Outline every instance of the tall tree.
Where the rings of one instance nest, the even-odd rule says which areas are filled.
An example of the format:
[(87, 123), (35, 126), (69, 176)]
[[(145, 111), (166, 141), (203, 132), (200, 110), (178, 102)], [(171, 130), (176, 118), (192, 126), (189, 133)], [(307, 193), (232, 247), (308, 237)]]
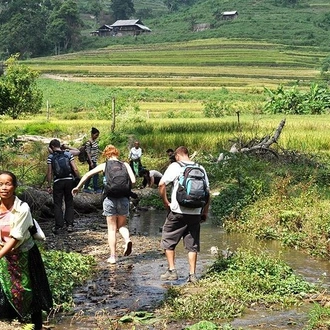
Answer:
[(36, 56), (45, 54), (48, 48), (48, 42), (44, 32), (46, 28), (48, 9), (40, 0), (11, 0), (4, 3), (0, 12), (0, 49), (5, 53), (9, 54), (20, 53), (22, 57)]
[(19, 55), (17, 54), (12, 56), (5, 62), (6, 66), (5, 75), (1, 76), (0, 81), (0, 115), (4, 114), (9, 116), (14, 119), (18, 119), (20, 115), (31, 113), (29, 114), (34, 114), (40, 111), (42, 104), (42, 92), (37, 88), (36, 83), (39, 73), (22, 64), (19, 64), (18, 59)]
[(62, 48), (65, 51), (70, 48), (74, 48), (79, 45), (81, 34), (81, 29), (83, 25), (79, 15), (77, 4), (74, 0), (67, 0), (63, 2), (58, 2), (49, 18), (47, 29), (47, 35), (52, 43), (55, 49), (55, 53), (58, 54)]
[(135, 13), (135, 10), (134, 5), (132, 0), (112, 0), (110, 7), (114, 15), (115, 20), (123, 20), (131, 18)]

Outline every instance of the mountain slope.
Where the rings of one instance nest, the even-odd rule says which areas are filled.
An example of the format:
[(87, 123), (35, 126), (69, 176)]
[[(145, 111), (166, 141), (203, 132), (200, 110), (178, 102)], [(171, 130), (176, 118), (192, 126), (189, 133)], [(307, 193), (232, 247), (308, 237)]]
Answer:
[[(152, 29), (153, 33), (149, 36), (145, 36), (145, 42), (179, 41), (206, 38), (222, 37), (229, 38), (242, 38), (256, 40), (265, 40), (280, 43), (296, 45), (322, 46), (327, 47), (330, 43), (330, 3), (326, 0), (321, 0), (299, 1), (299, 5), (294, 7), (276, 6), (274, 0), (257, 1), (257, 0), (205, 0), (198, 2), (192, 6), (183, 8), (176, 12), (163, 15), (155, 19), (144, 20), (144, 23)], [(225, 21), (221, 19), (221, 12), (237, 10), (239, 14), (237, 19)], [(193, 25), (197, 23), (207, 23), (211, 24), (212, 28), (202, 32), (193, 32)]]

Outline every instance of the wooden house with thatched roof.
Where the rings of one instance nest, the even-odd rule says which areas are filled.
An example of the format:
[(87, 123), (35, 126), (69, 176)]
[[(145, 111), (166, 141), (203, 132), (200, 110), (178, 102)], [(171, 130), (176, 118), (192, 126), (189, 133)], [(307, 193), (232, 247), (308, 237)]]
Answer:
[(151, 30), (146, 26), (138, 19), (134, 19), (130, 20), (118, 20), (114, 23), (112, 25), (108, 25), (106, 24), (101, 26), (98, 30), (91, 32), (91, 35), (100, 36), (120, 36), (131, 35), (136, 36), (142, 34), (142, 33), (151, 32)]
[(108, 36), (112, 36), (113, 34), (112, 30), (113, 30), (111, 26), (109, 25), (104, 24), (97, 30), (90, 33), (91, 35), (96, 36), (104, 37)]
[(151, 30), (146, 26), (138, 19), (134, 19), (130, 20), (118, 20), (113, 24), (110, 26), (112, 27), (115, 34), (116, 35), (139, 35), (139, 34), (147, 32), (151, 32)]

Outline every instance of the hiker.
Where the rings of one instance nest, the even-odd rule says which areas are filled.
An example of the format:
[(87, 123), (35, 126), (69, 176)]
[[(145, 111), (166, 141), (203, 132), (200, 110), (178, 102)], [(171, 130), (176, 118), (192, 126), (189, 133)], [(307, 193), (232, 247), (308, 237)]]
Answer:
[(108, 241), (110, 249), (110, 257), (106, 260), (111, 264), (115, 264), (117, 261), (116, 245), (117, 241), (116, 237), (117, 229), (125, 241), (125, 245), (123, 255), (128, 257), (132, 251), (132, 244), (128, 228), (126, 227), (127, 217), (129, 214), (129, 198), (132, 193), (131, 189), (136, 180), (133, 172), (130, 166), (127, 162), (122, 162), (118, 160), (119, 155), (119, 151), (114, 145), (108, 145), (104, 150), (103, 155), (106, 159), (105, 163), (100, 164), (83, 175), (77, 186), (72, 190), (72, 194), (74, 195), (78, 194), (79, 190), (83, 185), (86, 180), (97, 173), (103, 172), (105, 177), (103, 208), (103, 215), (106, 216), (108, 231)]
[(166, 150), (166, 152), (168, 156), (169, 162), (172, 163), (176, 161), (175, 158), (174, 150), (170, 148)]
[[(74, 213), (73, 198), (71, 191), (74, 185), (74, 177), (80, 178), (78, 169), (75, 162), (74, 157), (70, 152), (61, 150), (61, 142), (57, 139), (53, 139), (49, 144), (49, 148), (53, 151), (48, 155), (47, 162), (47, 170), (48, 192), (53, 194), (55, 225), (52, 229), (52, 232), (57, 235), (63, 229), (65, 224), (68, 232), (73, 232)], [(65, 208), (64, 217), (62, 207), (64, 198)], [(53, 178), (53, 188), (51, 185)]]
[(162, 166), (160, 170), (162, 174), (163, 173), (164, 173), (168, 166), (172, 163), (176, 161), (175, 159), (174, 150), (170, 148), (166, 150), (166, 153), (168, 157), (168, 161)]
[(141, 188), (149, 187), (153, 187), (155, 184), (157, 187), (161, 179), (163, 174), (156, 170), (151, 170), (143, 169), (140, 173), (140, 174), (143, 178), (142, 186)]
[[(161, 274), (161, 280), (168, 281), (179, 279), (175, 265), (175, 249), (182, 237), (185, 248), (188, 252), (189, 273), (187, 282), (197, 282), (196, 272), (197, 254), (200, 249), (200, 222), (206, 220), (209, 206), (208, 190), (209, 184), (205, 170), (202, 166), (198, 166), (204, 175), (203, 180), (205, 187), (205, 193), (208, 195), (203, 203), (204, 207), (190, 207), (179, 205), (177, 194), (179, 186), (179, 178), (183, 173), (186, 165), (195, 164), (190, 159), (187, 147), (181, 146), (176, 149), (175, 154), (176, 161), (169, 165), (162, 177), (159, 183), (159, 193), (168, 212), (162, 231), (161, 247), (165, 250), (165, 254), (168, 264), (168, 268), (165, 274)], [(168, 200), (166, 186), (170, 184), (172, 185), (171, 197), (170, 201)]]
[(135, 141), (134, 143), (134, 147), (131, 148), (129, 154), (128, 159), (129, 157), (129, 162), (134, 174), (137, 176), (140, 176), (140, 173), (143, 168), (141, 161), (142, 154), (142, 150), (140, 147), (139, 141)]
[(37, 245), (31, 235), (29, 230), (33, 225), (33, 220), (29, 205), (21, 200), (14, 194), (18, 184), (17, 178), (12, 172), (6, 171), (0, 171), (0, 271), (1, 275), (0, 282), (0, 319), (13, 319), (18, 318), (22, 320), (29, 316), (36, 330), (42, 330), (42, 310), (49, 312), (53, 306), (52, 296), (42, 258)]
[[(97, 167), (97, 162), (99, 154), (99, 149), (97, 140), (99, 137), (100, 132), (97, 128), (93, 127), (92, 126), (91, 133), (91, 137), (86, 143), (87, 162), (89, 166), (89, 171), (96, 167)], [(98, 183), (99, 177), (97, 172), (92, 178), (93, 187), (93, 192), (89, 187), (91, 179), (91, 178), (88, 178), (85, 183), (83, 192), (88, 193), (101, 193), (102, 189), (99, 188)]]

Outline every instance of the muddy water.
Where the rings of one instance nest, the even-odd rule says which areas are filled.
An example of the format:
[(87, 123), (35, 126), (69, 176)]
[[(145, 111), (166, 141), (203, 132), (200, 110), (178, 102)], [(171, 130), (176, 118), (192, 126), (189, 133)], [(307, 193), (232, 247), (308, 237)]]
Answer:
[[(133, 252), (127, 260), (120, 262), (112, 270), (112, 276), (126, 276), (134, 286), (133, 294), (128, 292), (127, 297), (122, 295), (119, 302), (112, 300), (100, 305), (96, 304), (90, 304), (80, 305), (76, 312), (92, 315), (106, 311), (115, 313), (119, 310), (126, 312), (140, 310), (150, 310), (162, 300), (167, 288), (159, 279), (159, 275), (167, 269), (164, 255), (157, 253), (147, 256), (142, 254), (138, 255)], [(280, 255), (297, 273), (303, 275), (309, 282), (317, 282), (321, 280), (326, 285), (330, 285), (330, 266), (328, 262), (314, 260), (296, 250), (283, 248), (276, 242), (260, 242), (240, 234), (226, 234), (222, 228), (212, 225), (210, 220), (202, 225), (201, 234), (201, 251), (198, 262), (197, 275), (201, 275), (208, 265), (212, 263), (215, 257), (212, 251), (216, 248), (220, 251), (228, 249), (232, 251), (242, 247), (266, 250), (275, 255)], [(302, 329), (306, 323), (308, 310), (311, 306), (307, 305), (287, 311), (247, 311), (243, 317), (235, 320), (231, 323), (234, 327), (240, 327), (244, 329)], [(165, 212), (153, 211), (144, 211), (132, 214), (129, 224), (130, 232), (137, 237), (156, 237), (156, 243), (160, 241), (161, 233), (161, 228), (165, 218)], [(182, 244), (178, 245), (176, 256), (178, 273), (180, 277), (176, 285), (185, 283), (187, 275), (187, 256)], [(78, 329), (82, 330), (95, 328), (91, 317), (91, 324), (75, 322), (70, 318), (64, 318), (56, 327), (56, 329)], [(158, 243), (154, 248), (159, 251)], [(145, 329), (158, 329), (149, 327)]]

